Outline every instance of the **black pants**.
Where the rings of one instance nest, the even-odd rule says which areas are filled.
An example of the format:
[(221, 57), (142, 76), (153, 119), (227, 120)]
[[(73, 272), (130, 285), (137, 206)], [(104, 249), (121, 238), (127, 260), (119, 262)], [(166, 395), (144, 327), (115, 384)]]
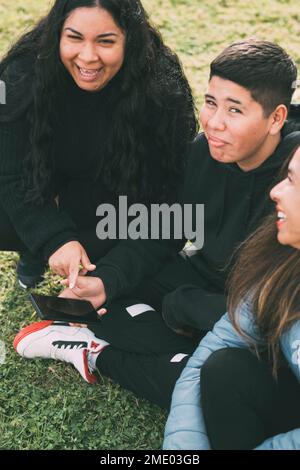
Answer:
[(111, 344), (98, 356), (97, 365), (99, 372), (111, 378), (125, 388), (131, 391), (140, 397), (145, 398), (163, 408), (169, 408), (174, 385), (196, 345), (191, 339), (178, 335), (170, 330), (165, 324), (160, 314), (147, 306), (142, 307), (140, 301), (128, 298), (116, 301), (111, 305), (108, 312), (99, 323), (89, 327), (97, 337), (107, 341)]
[(292, 372), (287, 366), (284, 361), (278, 372), (278, 382), (273, 378), (269, 363), (260, 360), (248, 350), (231, 348), (217, 351), (211, 355), (202, 368), (201, 373), (201, 383), (202, 407), (207, 430), (212, 448), (219, 450), (232, 449), (236, 450), (245, 449), (253, 449), (262, 443), (265, 439), (300, 427), (300, 386)]
[(183, 330), (198, 340), (203, 337), (203, 333), (212, 329), (214, 325), (226, 311), (226, 296), (221, 292), (216, 292), (210, 285), (209, 280), (203, 278), (190, 261), (177, 254), (170, 260), (166, 264), (160, 272), (152, 279), (142, 282), (131, 296), (143, 302), (148, 303), (158, 311), (162, 313), (163, 318), (166, 324), (173, 330)]

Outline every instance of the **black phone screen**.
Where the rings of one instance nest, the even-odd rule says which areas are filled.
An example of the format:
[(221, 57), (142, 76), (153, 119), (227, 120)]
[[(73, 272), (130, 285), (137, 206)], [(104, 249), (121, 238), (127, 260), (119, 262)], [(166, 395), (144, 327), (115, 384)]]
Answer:
[(69, 299), (60, 297), (40, 295), (38, 294), (30, 294), (29, 298), (39, 316), (44, 320), (53, 320), (80, 323), (87, 323), (96, 322), (100, 320), (99, 316), (91, 303), (85, 300)]

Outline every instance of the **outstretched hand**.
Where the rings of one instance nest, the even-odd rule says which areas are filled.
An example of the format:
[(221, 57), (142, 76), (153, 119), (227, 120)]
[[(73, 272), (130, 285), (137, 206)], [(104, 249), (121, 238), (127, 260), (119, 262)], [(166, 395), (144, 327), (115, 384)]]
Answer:
[[(79, 274), (83, 276), (87, 274), (88, 271), (92, 271), (96, 269), (96, 265), (92, 264), (85, 250), (81, 244), (77, 241), (72, 241), (67, 243), (61, 247), (55, 252), (52, 255), (49, 259), (49, 265), (51, 270), (60, 275), (64, 277), (68, 277), (69, 283), (69, 287), (72, 288), (76, 286), (78, 277)], [(80, 272), (80, 267), (81, 265), (83, 268)]]
[[(62, 291), (59, 295), (59, 297), (81, 300), (86, 300), (90, 302), (97, 311), (98, 315), (101, 316), (105, 315), (108, 311), (104, 308), (101, 308), (106, 301), (106, 295), (104, 285), (101, 279), (97, 277), (92, 277), (78, 276), (76, 286), (72, 289), (68, 287)], [(69, 286), (69, 279), (61, 280), (61, 284), (65, 286)], [(85, 327), (88, 325), (79, 324), (75, 325), (78, 326)], [(69, 324), (73, 326), (76, 324)]]

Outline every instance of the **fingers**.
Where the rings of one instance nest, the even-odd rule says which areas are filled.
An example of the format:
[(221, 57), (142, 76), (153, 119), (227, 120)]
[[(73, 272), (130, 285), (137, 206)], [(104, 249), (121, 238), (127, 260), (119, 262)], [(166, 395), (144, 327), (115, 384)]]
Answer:
[(78, 264), (74, 265), (73, 263), (70, 267), (70, 270), (68, 278), (69, 280), (69, 285), (70, 289), (76, 288), (75, 287), (76, 285), (79, 272), (79, 269)]
[[(75, 287), (81, 288), (85, 286), (84, 285), (80, 276), (81, 276), (80, 271), (78, 274), (76, 285)], [(59, 283), (64, 286), (68, 286), (70, 289), (70, 278), (66, 278), (61, 280), (60, 279)]]
[(69, 273), (68, 267), (62, 263), (54, 262), (50, 262), (49, 260), (49, 266), (51, 270), (52, 271), (56, 274), (62, 277), (67, 277)]
[(70, 299), (79, 299), (79, 296), (74, 293), (71, 289), (66, 289), (58, 295), (58, 297)]
[(87, 274), (88, 270), (86, 269), (82, 269), (79, 273), (80, 276), (85, 276)]
[(72, 289), (71, 290), (74, 294), (75, 296), (76, 294), (76, 297), (81, 299), (84, 300), (85, 296), (83, 291), (77, 286), (76, 286)]
[[(72, 292), (73, 291), (81, 292), (85, 285), (83, 283), (79, 273), (78, 277), (77, 278), (76, 285), (72, 288)], [(70, 280), (69, 278), (65, 278), (67, 279), (60, 280), (60, 284), (63, 286), (69, 287), (69, 289), (71, 289)]]
[(69, 323), (70, 326), (83, 328), (87, 328), (88, 325), (87, 324), (73, 323)]
[(103, 308), (97, 311), (97, 312), (100, 317), (101, 317), (107, 313), (107, 310)]
[(96, 265), (92, 264), (88, 256), (84, 250), (82, 253), (81, 261), (83, 268), (83, 270), (90, 271), (92, 271), (96, 269)]
[(64, 291), (62, 292), (58, 295), (58, 297), (67, 298), (66, 296), (67, 296), (66, 292)]
[(68, 275), (68, 273), (65, 269), (56, 267), (50, 267), (53, 272), (58, 275), (62, 277), (64, 277)]
[(96, 269), (96, 265), (92, 264), (89, 259), (85, 251), (82, 252), (81, 261), (82, 268), (80, 271), (80, 268), (76, 266), (75, 265), (71, 267), (69, 277), (69, 285), (70, 289), (74, 289), (76, 286), (78, 279), (78, 275), (84, 276), (86, 275), (88, 271), (92, 271)]

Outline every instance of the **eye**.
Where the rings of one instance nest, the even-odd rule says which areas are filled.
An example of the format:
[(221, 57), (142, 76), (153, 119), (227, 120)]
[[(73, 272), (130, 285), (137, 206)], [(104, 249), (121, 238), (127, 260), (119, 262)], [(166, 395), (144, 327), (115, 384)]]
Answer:
[(216, 106), (216, 103), (213, 101), (209, 99), (205, 99), (205, 104), (212, 107)]
[(69, 35), (67, 35), (68, 38), (76, 40), (81, 40), (81, 37), (77, 36)]
[(115, 42), (114, 40), (108, 39), (101, 39), (97, 41), (97, 43), (102, 44), (111, 45), (109, 44), (114, 44)]
[(228, 110), (232, 113), (235, 114), (242, 114), (241, 110), (237, 108), (232, 107)]

